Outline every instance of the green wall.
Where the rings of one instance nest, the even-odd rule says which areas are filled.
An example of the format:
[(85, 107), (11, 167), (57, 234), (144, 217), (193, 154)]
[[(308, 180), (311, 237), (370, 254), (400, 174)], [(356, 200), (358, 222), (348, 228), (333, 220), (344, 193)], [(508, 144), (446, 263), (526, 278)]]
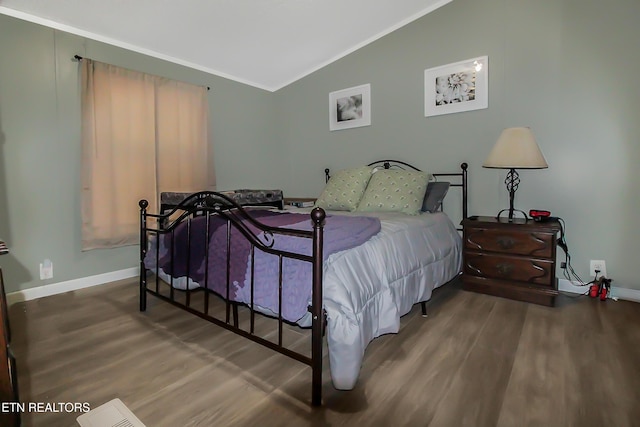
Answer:
[[(251, 187), (257, 182), (266, 188), (282, 188), (283, 176), (278, 171), (282, 162), (275, 136), (276, 124), (272, 93), (188, 68), (0, 14), (0, 150), (0, 236), (10, 245), (11, 253), (0, 258), (8, 292), (137, 267), (138, 246), (82, 252), (80, 248), (80, 107), (78, 63), (70, 60), (76, 54), (120, 66), (210, 87), (209, 95), (212, 137), (219, 189)], [(47, 257), (54, 264), (54, 278), (43, 281), (39, 279), (39, 265)]]
[[(640, 233), (634, 223), (640, 204), (636, 189), (640, 187), (640, 87), (634, 78), (640, 66), (640, 27), (634, 23), (640, 12), (638, 0), (457, 0), (278, 91), (271, 93), (108, 45), (0, 15), (0, 236), (9, 242), (13, 253), (0, 258), (9, 291), (136, 267), (137, 247), (81, 252), (79, 205), (80, 132), (77, 63), (70, 61), (73, 54), (211, 87), (210, 100), (218, 189), (247, 187), (282, 188), (289, 196), (315, 196), (322, 191), (325, 166), (335, 170), (389, 157), (408, 161), (429, 172), (454, 171), (462, 160), (470, 164), (470, 214), (492, 215), (508, 205), (503, 172), (480, 167), (504, 127), (531, 126), (549, 164), (549, 170), (521, 171), (522, 182), (516, 197), (516, 207), (526, 211), (532, 208), (548, 209), (567, 222), (567, 239), (575, 270), (587, 280), (589, 259), (604, 259), (615, 286), (640, 290), (634, 266), (640, 252)], [(428, 68), (483, 55), (489, 55), (489, 109), (425, 118), (423, 110), (423, 71)], [(328, 123), (328, 92), (368, 83), (372, 86), (372, 126), (331, 132)], [(38, 264), (47, 257), (54, 262), (54, 280), (38, 280)]]
[[(640, 252), (640, 233), (635, 223), (640, 207), (638, 192), (640, 185), (640, 85), (635, 83), (636, 70), (640, 69), (640, 28), (635, 21), (640, 14), (640, 2), (633, 0), (457, 0), (297, 82), (278, 91), (276, 101), (281, 111), (282, 140), (287, 144), (289, 177), (285, 191), (296, 196), (315, 196), (323, 189), (322, 172), (326, 166), (336, 170), (388, 157), (408, 161), (429, 172), (454, 171), (462, 160), (470, 164), (470, 214), (492, 215), (509, 204), (504, 182), (505, 172), (480, 167), (504, 127), (531, 126), (549, 164), (549, 170), (521, 171), (521, 184), (516, 196), (516, 207), (528, 212), (530, 208), (547, 209), (566, 220), (567, 240), (575, 270), (587, 281), (589, 259), (604, 259), (615, 286), (640, 290), (634, 265)], [(488, 54), (489, 58), (489, 109), (425, 118), (422, 93), (424, 69)], [(331, 132), (328, 123), (328, 93), (366, 83), (371, 83), (372, 126)]]

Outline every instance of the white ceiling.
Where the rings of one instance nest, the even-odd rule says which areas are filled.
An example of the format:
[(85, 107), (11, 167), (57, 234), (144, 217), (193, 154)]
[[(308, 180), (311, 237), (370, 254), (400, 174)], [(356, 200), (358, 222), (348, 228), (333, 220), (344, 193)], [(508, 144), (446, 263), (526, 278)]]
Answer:
[(0, 0), (0, 13), (41, 24), (75, 34), (157, 57), (268, 90), (274, 91), (322, 67), (453, 0), (172, 0)]

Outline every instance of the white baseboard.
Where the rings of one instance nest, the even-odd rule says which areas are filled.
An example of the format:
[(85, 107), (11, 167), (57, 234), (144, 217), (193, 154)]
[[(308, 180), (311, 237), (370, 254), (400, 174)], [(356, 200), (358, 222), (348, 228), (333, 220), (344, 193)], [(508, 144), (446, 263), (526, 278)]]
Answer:
[[(104, 284), (119, 280), (135, 277), (139, 275), (139, 267), (132, 268), (81, 278), (37, 287), (18, 291), (7, 294), (7, 301), (8, 305), (18, 302), (21, 302), (81, 289)], [(611, 296), (621, 299), (640, 302), (640, 290), (612, 286)], [(588, 287), (584, 286), (576, 286), (566, 279), (559, 279), (559, 290), (565, 292), (581, 294), (588, 291)]]
[[(640, 290), (624, 288), (620, 287), (613, 286), (611, 287), (610, 296), (612, 297), (631, 301), (640, 302)], [(589, 291), (589, 286), (577, 286), (573, 284), (569, 280), (565, 279), (559, 279), (559, 284), (558, 286), (560, 291), (582, 294)]]
[(119, 280), (135, 277), (139, 275), (139, 267), (125, 269), (91, 276), (27, 289), (17, 291), (7, 294), (7, 304), (10, 305), (17, 302), (22, 302), (62, 293), (95, 286), (100, 285)]

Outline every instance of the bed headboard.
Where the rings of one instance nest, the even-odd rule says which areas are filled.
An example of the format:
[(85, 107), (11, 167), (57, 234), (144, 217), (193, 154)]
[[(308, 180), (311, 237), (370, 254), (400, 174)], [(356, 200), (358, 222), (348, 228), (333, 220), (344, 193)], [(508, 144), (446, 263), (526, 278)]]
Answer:
[[(461, 163), (460, 167), (460, 171), (447, 173), (435, 173), (431, 174), (436, 181), (443, 180), (450, 182), (450, 187), (459, 188), (461, 193), (461, 198), (462, 204), (461, 209), (462, 219), (466, 219), (468, 216), (468, 163)], [(405, 162), (397, 160), (386, 159), (373, 162), (366, 165), (372, 167), (388, 169), (408, 169), (418, 171), (422, 171), (418, 168)], [(330, 169), (326, 168), (325, 171), (325, 179), (327, 182), (330, 178)]]

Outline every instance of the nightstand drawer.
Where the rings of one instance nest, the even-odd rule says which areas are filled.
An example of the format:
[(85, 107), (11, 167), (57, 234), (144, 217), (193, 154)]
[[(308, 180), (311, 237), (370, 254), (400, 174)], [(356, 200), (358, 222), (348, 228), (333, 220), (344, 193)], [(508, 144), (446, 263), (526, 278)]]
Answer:
[(550, 258), (554, 252), (554, 235), (550, 233), (530, 232), (518, 232), (507, 229), (475, 228), (467, 228), (465, 235), (465, 249), (487, 252), (508, 253), (510, 254), (532, 256), (544, 258)]
[(464, 263), (464, 274), (480, 277), (503, 280), (522, 282), (549, 287), (553, 286), (554, 268), (554, 262), (550, 260), (522, 258), (522, 257), (482, 253), (466, 252)]

